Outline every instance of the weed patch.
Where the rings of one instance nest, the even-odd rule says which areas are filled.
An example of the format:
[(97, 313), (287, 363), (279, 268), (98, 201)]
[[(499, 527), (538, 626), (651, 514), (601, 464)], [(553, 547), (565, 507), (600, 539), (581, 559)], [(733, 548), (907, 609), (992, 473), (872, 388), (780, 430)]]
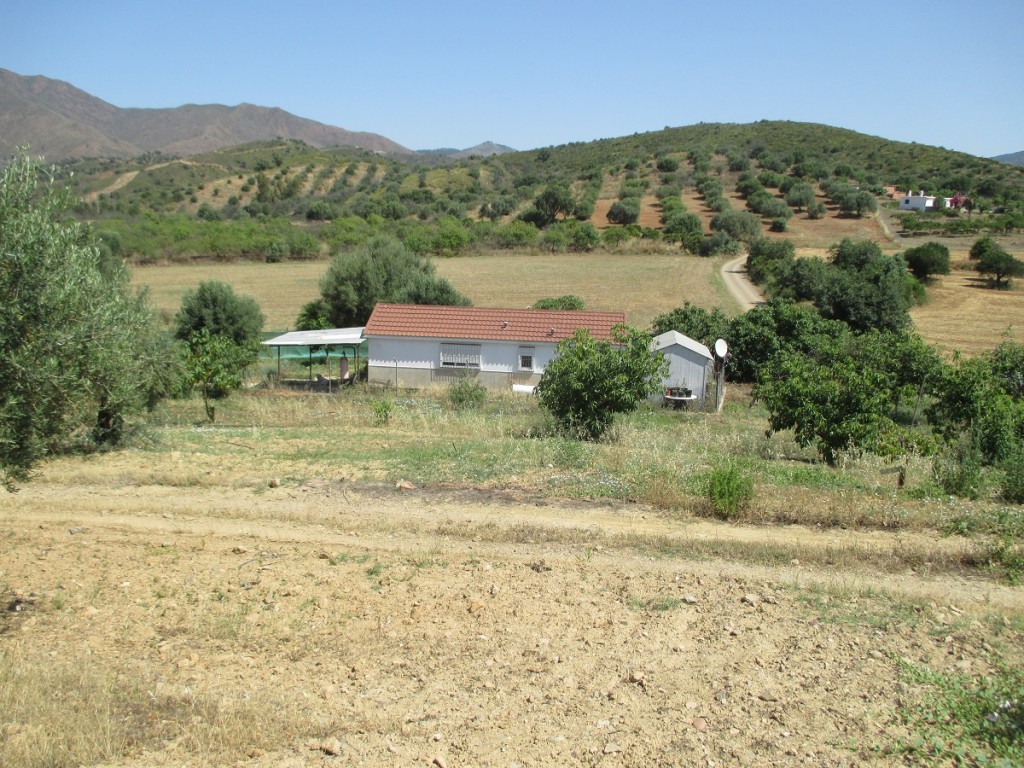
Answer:
[(1000, 663), (994, 675), (975, 678), (966, 675), (938, 672), (900, 660), (900, 673), (905, 680), (928, 690), (928, 694), (917, 698), (914, 705), (904, 707), (902, 714), (904, 721), (917, 733), (900, 749), (909, 759), (929, 764), (1014, 766), (1024, 764), (1024, 672)]

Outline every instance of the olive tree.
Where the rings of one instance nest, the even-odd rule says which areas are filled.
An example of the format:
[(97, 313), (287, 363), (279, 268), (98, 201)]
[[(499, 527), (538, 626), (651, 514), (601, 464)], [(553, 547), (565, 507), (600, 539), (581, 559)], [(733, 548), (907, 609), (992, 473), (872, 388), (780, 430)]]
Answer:
[(174, 368), (169, 342), (161, 334), (144, 295), (133, 295), (122, 262), (103, 258), (91, 229), (67, 218), (72, 200), (56, 188), (39, 161), (19, 152), (0, 175), (0, 427), (0, 479), (7, 485), (27, 478), (33, 466), (64, 441), (91, 424), (90, 436), (97, 442), (116, 443), (123, 435), (125, 417), (152, 404), (167, 391)]
[(714, 232), (723, 232), (733, 239), (738, 241), (749, 242), (760, 236), (760, 221), (754, 214), (744, 211), (727, 210), (718, 214), (712, 219), (711, 228)]
[(658, 391), (667, 369), (667, 360), (659, 354), (652, 352), (650, 336), (622, 325), (613, 329), (613, 339), (608, 341), (595, 338), (584, 328), (558, 344), (555, 358), (547, 367), (538, 386), (541, 405), (552, 414), (560, 428), (574, 438), (589, 440), (598, 440), (611, 425), (616, 414), (627, 413), (637, 409), (648, 397)]

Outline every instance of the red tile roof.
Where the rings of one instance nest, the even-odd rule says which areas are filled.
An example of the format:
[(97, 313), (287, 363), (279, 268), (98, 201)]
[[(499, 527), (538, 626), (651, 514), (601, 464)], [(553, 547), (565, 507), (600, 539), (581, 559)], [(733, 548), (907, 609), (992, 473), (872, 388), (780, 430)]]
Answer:
[(364, 336), (394, 336), (430, 338), (548, 342), (557, 342), (572, 335), (578, 328), (586, 328), (596, 339), (611, 340), (611, 330), (616, 325), (626, 323), (625, 313), (619, 312), (604, 312), (489, 308), (393, 304), (379, 303), (375, 307), (364, 329)]

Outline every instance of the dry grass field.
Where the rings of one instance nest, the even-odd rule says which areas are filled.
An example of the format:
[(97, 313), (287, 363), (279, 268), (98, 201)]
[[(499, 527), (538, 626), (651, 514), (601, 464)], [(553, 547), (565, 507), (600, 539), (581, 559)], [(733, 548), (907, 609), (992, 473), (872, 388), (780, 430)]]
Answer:
[[(596, 310), (626, 310), (629, 323), (645, 328), (657, 315), (682, 305), (685, 300), (709, 308), (719, 304), (732, 313), (737, 307), (718, 276), (719, 260), (690, 257), (672, 248), (660, 253), (523, 254), (505, 253), (435, 260), (437, 270), (478, 306), (526, 307), (542, 297), (578, 294), (589, 308)], [(325, 261), (269, 264), (243, 263), (135, 266), (132, 271), (134, 285), (148, 286), (155, 306), (168, 317), (177, 311), (183, 294), (205, 280), (219, 280), (231, 284), (237, 293), (252, 296), (264, 311), (267, 330), (291, 328), (301, 306), (319, 296), (319, 282), (328, 267)]]
[(616, 253), (511, 255), (499, 254), (436, 261), (439, 272), (480, 306), (527, 307), (541, 297), (574, 294), (583, 299), (587, 308), (595, 310), (626, 310), (628, 322), (637, 327), (647, 327), (656, 316), (681, 305), (686, 301), (709, 308), (718, 305), (733, 313), (736, 305), (718, 276), (721, 260), (692, 257), (674, 248), (666, 248), (663, 252), (646, 254)]
[[(708, 308), (721, 305), (730, 315), (737, 311), (737, 303), (728, 293), (719, 275), (720, 260), (689, 256), (669, 247), (654, 248), (652, 253), (530, 254), (500, 253), (436, 260), (437, 270), (479, 306), (527, 307), (541, 297), (574, 294), (583, 298), (588, 308), (599, 310), (626, 310), (628, 321), (636, 327), (647, 327), (654, 317), (688, 302)], [(947, 352), (958, 350), (969, 357), (996, 346), (1007, 337), (1024, 342), (1024, 283), (1018, 280), (1011, 290), (992, 291), (970, 270), (966, 257), (969, 240), (949, 240), (956, 268), (950, 275), (938, 278), (929, 288), (929, 301), (910, 312), (916, 329), (925, 339)], [(148, 286), (155, 306), (169, 319), (178, 309), (183, 294), (205, 280), (221, 280), (232, 285), (238, 293), (255, 297), (266, 317), (266, 330), (290, 330), (301, 306), (319, 295), (319, 282), (328, 267), (325, 261), (266, 264), (249, 262), (136, 266), (131, 270), (135, 286)], [(915, 245), (907, 239), (901, 243), (883, 242), (883, 249), (893, 252)], [(825, 255), (828, 245), (800, 248), (801, 255)], [(1024, 255), (1024, 245), (1009, 239), (1003, 244), (1013, 252)], [(827, 231), (839, 236), (852, 220), (842, 220)], [(867, 221), (879, 238), (884, 236), (876, 218)]]
[(1024, 282), (1017, 280), (1011, 290), (993, 290), (972, 270), (964, 255), (964, 260), (956, 262), (950, 275), (939, 277), (928, 289), (929, 300), (925, 305), (912, 309), (911, 315), (915, 328), (926, 339), (948, 353), (959, 351), (965, 356), (972, 357), (993, 348), (1006, 339), (1024, 343)]
[(268, 330), (290, 330), (301, 307), (319, 296), (319, 283), (329, 264), (325, 261), (304, 262), (287, 262), (272, 264), (249, 262), (181, 264), (135, 266), (131, 269), (133, 285), (148, 288), (153, 305), (166, 317), (172, 317), (180, 307), (182, 296), (204, 281), (217, 280), (230, 284), (236, 293), (254, 297), (266, 317), (264, 328)]

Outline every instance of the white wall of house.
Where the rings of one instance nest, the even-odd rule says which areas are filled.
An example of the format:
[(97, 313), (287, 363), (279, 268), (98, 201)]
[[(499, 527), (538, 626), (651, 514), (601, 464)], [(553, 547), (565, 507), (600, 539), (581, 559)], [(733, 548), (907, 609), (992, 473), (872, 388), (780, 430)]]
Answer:
[[(399, 387), (418, 388), (437, 382), (446, 382), (455, 377), (467, 375), (475, 376), (483, 385), (494, 387), (509, 387), (513, 384), (537, 384), (544, 370), (555, 355), (555, 342), (515, 342), (484, 340), (368, 336), (368, 378), (370, 382), (395, 385), (396, 379)], [(452, 350), (451, 345), (464, 345), (458, 351), (471, 355), (478, 349), (478, 365), (443, 365), (443, 349)], [(529, 362), (529, 367), (520, 366), (520, 362)]]
[(923, 211), (933, 208), (935, 204), (935, 197), (922, 195), (910, 195), (899, 198), (899, 210), (910, 210)]

